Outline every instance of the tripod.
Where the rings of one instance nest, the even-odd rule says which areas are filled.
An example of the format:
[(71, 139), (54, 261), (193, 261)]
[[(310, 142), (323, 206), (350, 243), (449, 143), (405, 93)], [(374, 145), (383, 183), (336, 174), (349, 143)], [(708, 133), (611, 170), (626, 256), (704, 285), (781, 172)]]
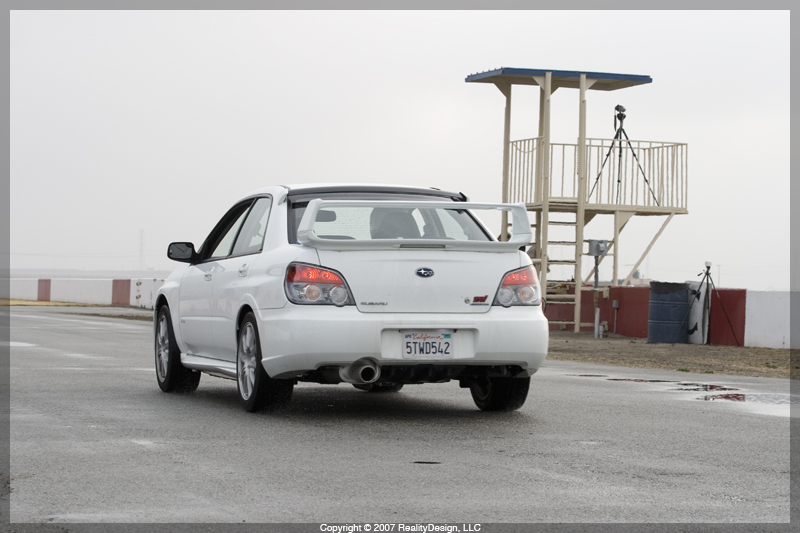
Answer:
[[(626, 109), (620, 104), (615, 107), (616, 114), (614, 120), (615, 135), (601, 166), (596, 180), (589, 194), (590, 197), (598, 183), (605, 165), (618, 141), (620, 146), (618, 157), (618, 169), (617, 192), (616, 203), (619, 203), (620, 198), (621, 186), (622, 156), (622, 137), (623, 135), (632, 154), (657, 206), (659, 203), (647, 178), (637, 155), (623, 127), (623, 122), (626, 117), (625, 113)], [(619, 127), (617, 127), (617, 120), (619, 120)]]
[[(711, 267), (711, 262), (706, 262), (704, 271), (698, 274), (698, 276), (702, 276), (699, 286), (694, 295), (684, 318), (680, 326), (677, 331), (672, 343), (673, 346), (690, 313), (691, 309), (695, 302), (700, 300), (700, 296), (704, 282), (706, 285), (706, 294), (708, 294), (710, 289), (712, 289), (716, 295), (720, 304), (722, 310), (725, 316), (732, 333), (737, 346), (741, 346), (735, 333), (734, 329), (725, 309), (718, 291), (714, 283), (710, 273)], [(707, 304), (710, 306), (710, 296)], [(705, 338), (703, 344), (707, 343)]]

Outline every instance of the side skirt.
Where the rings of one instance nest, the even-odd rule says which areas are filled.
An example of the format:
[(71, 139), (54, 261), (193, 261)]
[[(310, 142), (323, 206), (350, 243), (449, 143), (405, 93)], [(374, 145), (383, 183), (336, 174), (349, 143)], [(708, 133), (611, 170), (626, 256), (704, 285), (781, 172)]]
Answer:
[(236, 364), (233, 362), (214, 359), (181, 353), (181, 362), (184, 367), (207, 373), (211, 375), (228, 379), (236, 380), (237, 376), (236, 369)]

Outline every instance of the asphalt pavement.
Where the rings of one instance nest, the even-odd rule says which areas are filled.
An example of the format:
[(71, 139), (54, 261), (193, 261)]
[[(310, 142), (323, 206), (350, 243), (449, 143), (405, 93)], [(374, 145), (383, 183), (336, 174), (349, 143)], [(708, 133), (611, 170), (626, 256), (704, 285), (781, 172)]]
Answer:
[(398, 394), (368, 394), (347, 385), (298, 384), (288, 411), (272, 414), (249, 414), (240, 407), (235, 382), (204, 375), (195, 394), (164, 394), (155, 383), (151, 323), (86, 314), (130, 314), (131, 309), (12, 307), (11, 316), (11, 521), (41, 523), (84, 522), (158, 522), (449, 523), (620, 522), (650, 523), (699, 522), (789, 522), (789, 380), (699, 374), (550, 361), (532, 378), (531, 392), (523, 408), (513, 413), (481, 413), (466, 390), (454, 383), (407, 386)]

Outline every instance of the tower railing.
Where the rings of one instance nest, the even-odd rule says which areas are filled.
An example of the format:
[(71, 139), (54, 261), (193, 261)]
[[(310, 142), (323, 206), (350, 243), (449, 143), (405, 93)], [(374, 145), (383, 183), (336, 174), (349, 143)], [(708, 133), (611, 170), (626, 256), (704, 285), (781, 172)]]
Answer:
[[(688, 193), (688, 146), (684, 143), (631, 140), (629, 148), (627, 140), (590, 138), (586, 142), (587, 180), (586, 205), (611, 205), (686, 209)], [(530, 204), (541, 202), (544, 170), (541, 166), (545, 163), (541, 153), (542, 137), (510, 141), (509, 176), (509, 201)], [(577, 144), (550, 143), (548, 172), (550, 177), (548, 195), (552, 199), (578, 200)], [(622, 155), (620, 160), (620, 141), (622, 145)]]

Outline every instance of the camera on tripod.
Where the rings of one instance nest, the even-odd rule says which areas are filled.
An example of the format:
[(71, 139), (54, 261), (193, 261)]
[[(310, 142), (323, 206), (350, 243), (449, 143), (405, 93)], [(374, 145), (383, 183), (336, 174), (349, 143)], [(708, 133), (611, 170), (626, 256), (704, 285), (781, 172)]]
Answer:
[(603, 170), (613, 151), (618, 148), (617, 180), (616, 189), (616, 203), (620, 203), (620, 199), (622, 191), (623, 147), (623, 138), (637, 163), (638, 169), (642, 176), (652, 196), (654, 204), (659, 207), (659, 202), (647, 177), (640, 161), (623, 126), (626, 108), (622, 105), (618, 105), (613, 109), (617, 112), (614, 117), (614, 123), (615, 135), (604, 158), (599, 170), (596, 180), (589, 193), (590, 198), (595, 190), (602, 175)]

